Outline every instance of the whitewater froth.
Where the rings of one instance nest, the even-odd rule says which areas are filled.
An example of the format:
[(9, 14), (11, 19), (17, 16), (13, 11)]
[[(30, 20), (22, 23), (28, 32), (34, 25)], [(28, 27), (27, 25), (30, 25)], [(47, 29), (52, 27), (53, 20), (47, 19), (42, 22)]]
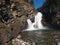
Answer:
[(26, 30), (26, 31), (30, 31), (38, 29), (46, 29), (42, 24), (41, 22), (42, 18), (42, 14), (43, 13), (39, 12), (35, 15), (35, 18), (33, 24), (30, 19), (27, 19), (28, 26)]

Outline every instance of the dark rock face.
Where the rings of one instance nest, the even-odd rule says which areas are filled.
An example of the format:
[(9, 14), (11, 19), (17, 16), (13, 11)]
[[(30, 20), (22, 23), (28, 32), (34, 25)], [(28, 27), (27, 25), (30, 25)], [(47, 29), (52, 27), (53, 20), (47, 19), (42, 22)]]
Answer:
[[(59, 5), (60, 5), (60, 0), (46, 0), (45, 3), (42, 6), (41, 8), (38, 9), (38, 11), (41, 11), (43, 13), (43, 21), (42, 21), (44, 24), (47, 25), (48, 27), (57, 28), (57, 27), (60, 27), (60, 24), (59, 25), (57, 23), (60, 23), (60, 22), (59, 22), (60, 20), (56, 18), (59, 18), (59, 16), (58, 15), (60, 15), (60, 14), (56, 14), (60, 12), (60, 6)], [(57, 15), (58, 17), (56, 17)], [(58, 20), (59, 20), (59, 21)], [(58, 22), (57, 22), (58, 21)], [(46, 23), (46, 24), (45, 23)]]
[(54, 28), (60, 29), (60, 12), (57, 12), (56, 15), (55, 14), (52, 18), (52, 24), (56, 27)]
[(47, 15), (49, 14), (44, 14), (42, 18), (43, 18), (42, 21), (43, 25), (54, 29), (60, 29), (60, 12), (56, 12), (56, 13), (49, 15), (51, 14)]
[[(18, 33), (20, 33), (22, 30), (27, 28), (27, 21), (26, 20), (27, 20), (27, 18), (30, 18), (32, 20), (33, 17), (34, 17), (33, 15), (35, 15), (35, 13), (33, 12), (34, 10), (33, 6), (30, 5), (30, 4), (22, 0), (18, 1), (14, 0), (10, 2), (10, 4), (9, 5), (6, 5), (6, 3), (4, 2), (4, 0), (2, 0), (1, 4), (2, 3), (1, 7), (2, 6), (0, 12), (3, 12), (0, 14), (0, 38), (1, 40), (0, 41), (2, 44), (1, 45), (5, 45), (5, 43), (7, 43), (10, 39), (15, 38), (18, 35)], [(32, 16), (32, 17), (31, 17)]]

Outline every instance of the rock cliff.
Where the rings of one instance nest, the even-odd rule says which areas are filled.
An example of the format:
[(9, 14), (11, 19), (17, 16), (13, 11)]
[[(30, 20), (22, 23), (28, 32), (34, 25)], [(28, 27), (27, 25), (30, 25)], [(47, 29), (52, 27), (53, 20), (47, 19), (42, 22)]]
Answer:
[[(5, 43), (9, 42), (10, 39), (15, 38), (18, 34), (19, 33), (23, 30), (26, 29), (27, 25), (27, 20), (26, 22), (27, 18), (29, 18), (33, 21), (34, 20), (32, 20), (34, 16), (32, 15), (36, 15), (35, 14), (33, 6), (26, 2), (27, 1), (21, 0), (16, 1), (18, 0), (9, 0), (10, 2), (9, 4), (7, 0), (5, 1), (6, 0), (2, 0), (0, 6), (1, 4), (0, 13), (1, 11), (0, 16), (0, 38), (1, 40), (0, 41), (1, 45), (9, 45)], [(6, 3), (6, 1), (7, 1), (7, 2)], [(7, 3), (8, 3), (8, 4), (7, 5)]]

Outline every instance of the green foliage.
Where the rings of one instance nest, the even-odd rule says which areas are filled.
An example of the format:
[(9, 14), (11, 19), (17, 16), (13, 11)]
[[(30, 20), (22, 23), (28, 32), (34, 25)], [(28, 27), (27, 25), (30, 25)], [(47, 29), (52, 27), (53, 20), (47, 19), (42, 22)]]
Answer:
[(10, 42), (9, 40), (9, 45), (14, 45), (12, 43), (12, 39)]

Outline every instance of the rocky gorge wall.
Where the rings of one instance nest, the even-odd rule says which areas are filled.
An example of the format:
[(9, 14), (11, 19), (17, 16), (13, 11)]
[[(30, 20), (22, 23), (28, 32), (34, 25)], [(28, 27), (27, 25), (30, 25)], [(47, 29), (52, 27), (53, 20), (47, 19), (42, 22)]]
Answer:
[(1, 15), (0, 18), (0, 38), (1, 40), (0, 41), (1, 45), (9, 45), (6, 43), (8, 43), (10, 39), (11, 41), (11, 39), (16, 37), (18, 34), (19, 33), (23, 30), (27, 28), (27, 20), (26, 22), (27, 18), (29, 18), (33, 21), (34, 20), (32, 20), (35, 14), (34, 7), (28, 3), (22, 0), (17, 1), (15, 0), (10, 1), (10, 4), (7, 5), (5, 2), (7, 1), (3, 0), (2, 1), (1, 3), (2, 3), (0, 11), (2, 12), (0, 15)]

